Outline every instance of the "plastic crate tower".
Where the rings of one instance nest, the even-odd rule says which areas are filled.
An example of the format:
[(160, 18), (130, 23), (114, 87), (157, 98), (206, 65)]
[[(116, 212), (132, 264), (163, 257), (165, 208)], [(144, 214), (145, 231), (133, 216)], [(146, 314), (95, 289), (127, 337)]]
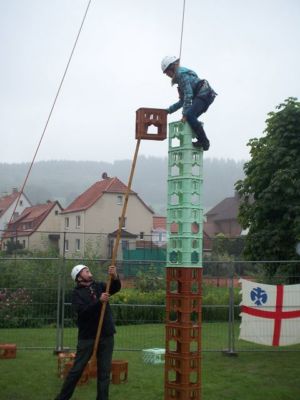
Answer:
[(201, 290), (202, 278), (202, 254), (203, 220), (202, 192), (203, 180), (203, 152), (192, 145), (193, 132), (187, 123), (176, 122), (169, 124), (168, 191), (168, 203), (167, 226), (168, 239), (167, 250), (166, 293), (166, 333), (165, 370), (165, 400), (201, 400), (200, 354), (201, 348), (201, 318), (202, 296)]

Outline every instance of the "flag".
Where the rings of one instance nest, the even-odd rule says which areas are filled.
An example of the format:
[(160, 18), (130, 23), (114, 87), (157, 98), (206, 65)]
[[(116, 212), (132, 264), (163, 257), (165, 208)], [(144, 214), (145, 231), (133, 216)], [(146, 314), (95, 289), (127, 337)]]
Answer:
[(240, 281), (242, 287), (241, 318), (240, 334), (239, 338), (251, 342), (272, 346), (285, 346), (300, 343), (300, 284), (290, 285), (271, 285), (258, 283), (242, 279)]

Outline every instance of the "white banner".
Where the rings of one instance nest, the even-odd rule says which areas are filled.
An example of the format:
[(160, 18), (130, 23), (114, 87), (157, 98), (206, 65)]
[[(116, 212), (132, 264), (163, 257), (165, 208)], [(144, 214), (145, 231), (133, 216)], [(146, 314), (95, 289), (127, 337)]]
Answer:
[(242, 279), (240, 279), (242, 290), (241, 314), (242, 319), (239, 338), (251, 342), (272, 346), (285, 346), (300, 343), (300, 284), (292, 285), (271, 285), (258, 283)]

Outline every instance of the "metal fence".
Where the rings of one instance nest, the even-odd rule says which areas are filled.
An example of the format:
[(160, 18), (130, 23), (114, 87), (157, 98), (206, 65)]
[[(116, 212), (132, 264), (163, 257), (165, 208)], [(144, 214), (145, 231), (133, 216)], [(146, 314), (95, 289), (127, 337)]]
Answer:
[[(16, 257), (0, 257), (0, 343), (15, 342), (19, 349), (50, 349), (58, 351), (67, 348), (74, 348), (76, 344), (77, 331), (71, 309), (71, 296), (73, 284), (70, 278), (71, 267), (79, 260), (59, 258), (20, 258)], [(224, 351), (230, 354), (243, 351), (300, 351), (300, 345), (280, 347), (271, 347), (248, 342), (239, 339), (240, 319), (240, 291), (239, 278), (247, 278), (256, 281), (272, 284), (300, 282), (300, 275), (284, 276), (275, 275), (267, 281), (260, 272), (268, 265), (276, 265), (276, 262), (224, 262), (204, 261), (203, 280), (202, 336), (202, 351)], [(137, 351), (147, 348), (164, 347), (164, 328), (165, 306), (161, 304), (128, 304), (124, 301), (120, 304), (111, 304), (117, 327), (116, 350), (128, 350)], [(165, 271), (161, 262), (141, 260), (118, 261), (118, 270), (125, 287), (134, 285), (134, 277), (123, 276), (131, 267), (135, 274), (139, 271), (146, 272), (151, 268), (163, 279)], [(80, 259), (80, 263), (87, 263), (97, 280), (107, 280), (106, 271), (110, 261), (101, 259), (85, 260)], [(297, 262), (288, 261), (282, 264), (298, 266)], [(296, 305), (300, 310), (300, 304)]]

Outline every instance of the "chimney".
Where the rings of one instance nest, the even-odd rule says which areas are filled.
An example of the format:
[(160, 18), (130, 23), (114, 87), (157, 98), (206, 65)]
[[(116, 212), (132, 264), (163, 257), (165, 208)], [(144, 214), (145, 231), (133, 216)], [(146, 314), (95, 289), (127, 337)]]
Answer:
[(109, 179), (109, 177), (106, 172), (103, 172), (102, 175), (102, 179), (107, 180), (105, 179)]

